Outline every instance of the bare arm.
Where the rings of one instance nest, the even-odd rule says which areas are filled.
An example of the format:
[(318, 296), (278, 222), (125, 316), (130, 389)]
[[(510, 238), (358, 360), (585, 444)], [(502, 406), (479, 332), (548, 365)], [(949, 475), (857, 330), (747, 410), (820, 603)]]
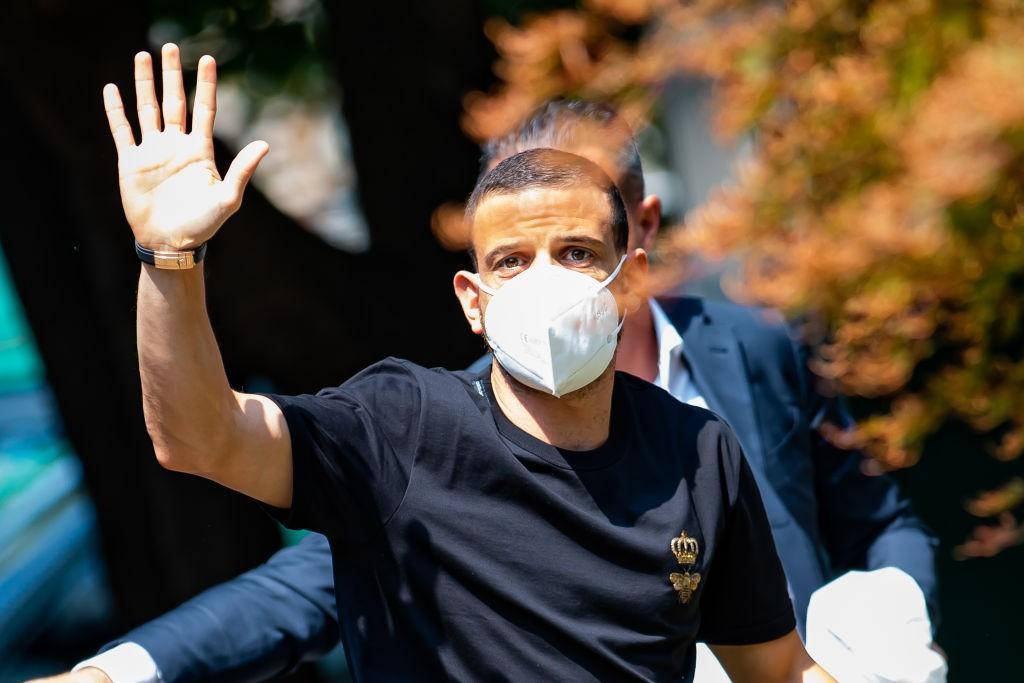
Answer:
[(781, 638), (763, 643), (739, 646), (708, 645), (718, 659), (734, 683), (835, 683), (835, 679), (814, 662), (807, 653), (796, 631), (792, 631)]
[[(176, 271), (143, 266), (139, 283), (137, 321), (138, 347), (145, 417), (159, 462), (167, 468), (204, 476), (256, 499), (282, 508), (291, 506), (291, 445), (283, 415), (274, 403), (263, 397), (235, 392), (230, 388), (206, 309), (202, 264), (190, 270)], [(119, 183), (126, 216), (138, 243), (154, 250), (191, 250), (211, 238), (239, 206), (245, 186), (269, 147), (262, 140), (249, 144), (238, 155), (222, 180), (214, 162), (212, 133), (216, 106), (216, 66), (212, 57), (204, 56), (199, 64), (192, 130), (186, 133), (186, 105), (178, 48), (170, 43), (162, 48), (163, 102), (157, 105), (150, 55), (142, 51), (135, 57), (135, 81), (142, 141), (136, 145), (117, 88), (111, 84), (104, 88), (104, 104), (118, 154)]]

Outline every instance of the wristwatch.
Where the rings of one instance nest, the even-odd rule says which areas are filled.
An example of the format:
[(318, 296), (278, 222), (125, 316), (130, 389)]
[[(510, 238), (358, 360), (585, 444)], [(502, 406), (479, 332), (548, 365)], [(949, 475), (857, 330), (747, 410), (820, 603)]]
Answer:
[(135, 246), (136, 253), (140, 261), (154, 266), (158, 269), (171, 270), (183, 270), (190, 269), (203, 260), (207, 247), (206, 241), (195, 250), (177, 251), (157, 251), (142, 246), (136, 239)]

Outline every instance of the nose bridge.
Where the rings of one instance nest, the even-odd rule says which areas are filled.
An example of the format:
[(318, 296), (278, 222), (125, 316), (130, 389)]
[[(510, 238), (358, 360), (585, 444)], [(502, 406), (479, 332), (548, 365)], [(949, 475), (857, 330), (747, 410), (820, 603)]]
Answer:
[(553, 250), (550, 245), (546, 244), (538, 245), (531, 267), (535, 267), (537, 266), (544, 267), (557, 266)]
[(538, 245), (534, 253), (528, 266), (512, 279), (517, 279), (527, 274), (534, 275), (538, 275), (548, 271), (546, 269), (562, 267), (557, 262), (551, 249), (546, 245)]

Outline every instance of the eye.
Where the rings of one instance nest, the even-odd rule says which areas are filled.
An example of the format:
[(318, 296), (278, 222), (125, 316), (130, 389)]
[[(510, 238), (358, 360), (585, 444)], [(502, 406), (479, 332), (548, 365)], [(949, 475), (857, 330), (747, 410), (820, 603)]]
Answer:
[(580, 247), (569, 247), (564, 253), (564, 259), (573, 265), (579, 266), (582, 265), (588, 265), (592, 260), (594, 256), (590, 250)]
[(515, 270), (523, 265), (523, 259), (518, 256), (506, 256), (499, 261), (496, 265), (496, 270), (504, 271), (506, 272)]

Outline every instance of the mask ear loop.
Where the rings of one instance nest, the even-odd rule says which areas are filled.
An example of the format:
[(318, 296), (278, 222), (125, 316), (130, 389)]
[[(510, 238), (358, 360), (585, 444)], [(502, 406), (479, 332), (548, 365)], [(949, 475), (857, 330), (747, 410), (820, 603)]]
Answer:
[(482, 277), (479, 273), (475, 273), (476, 278), (479, 289), (485, 293), (493, 297), (496, 293), (496, 290), (488, 286), (483, 282)]
[(604, 288), (611, 284), (614, 279), (618, 276), (628, 256), (627, 254), (623, 254), (617, 266), (609, 276), (599, 283), (598, 289)]
[[(484, 284), (481, 276), (479, 273), (475, 273), (478, 289), (487, 294), (493, 298), (496, 294), (496, 290)], [(488, 336), (485, 331), (483, 336), (485, 341), (492, 351), (498, 351), (500, 347)]]
[[(598, 291), (607, 287), (617, 277), (623, 266), (627, 258), (627, 254), (623, 254), (618, 264), (612, 273), (603, 281), (599, 284)], [(606, 343), (610, 343), (617, 338), (619, 333), (622, 329), (628, 312), (624, 310), (616, 328), (607, 338)]]
[[(623, 266), (627, 258), (627, 254), (624, 254), (621, 258), (618, 264), (612, 273), (603, 281), (599, 284), (598, 291), (606, 287), (617, 277)], [(624, 310), (617, 327), (613, 333), (609, 336), (608, 343), (610, 343), (612, 338), (616, 338), (623, 326), (628, 312)]]

